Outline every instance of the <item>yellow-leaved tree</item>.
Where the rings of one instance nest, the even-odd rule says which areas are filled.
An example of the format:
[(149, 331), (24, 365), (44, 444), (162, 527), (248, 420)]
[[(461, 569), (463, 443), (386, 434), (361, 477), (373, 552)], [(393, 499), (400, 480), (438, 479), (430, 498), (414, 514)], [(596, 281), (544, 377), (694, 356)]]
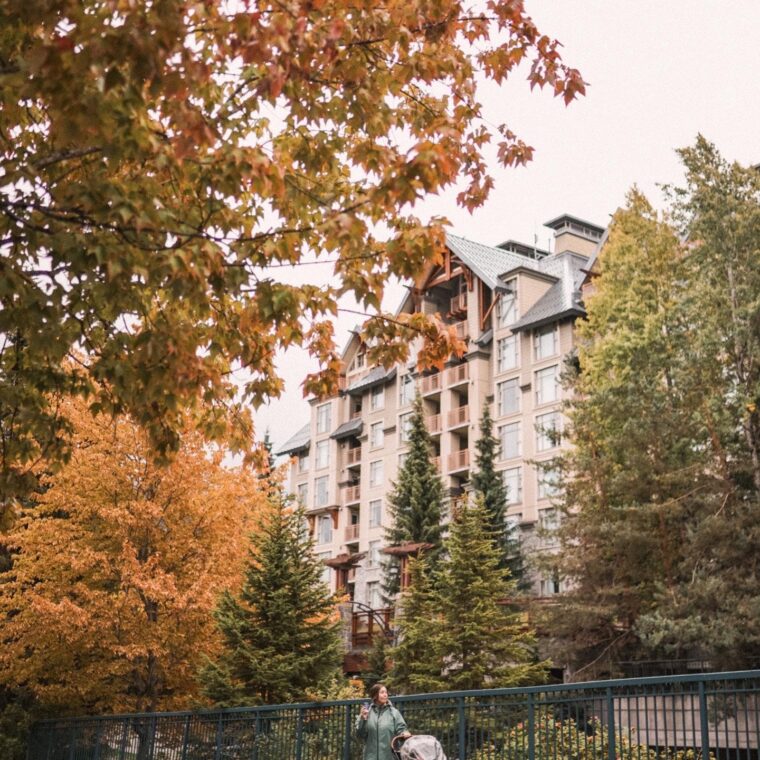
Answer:
[(24, 508), (11, 532), (0, 538), (11, 549), (11, 567), (0, 575), (0, 615), (3, 645), (0, 649), (0, 679), (2, 687), (30, 694), (43, 711), (56, 714), (115, 711), (149, 711), (188, 707), (198, 695), (195, 677), (201, 656), (214, 653), (217, 641), (211, 612), (222, 589), (239, 583), (250, 521), (265, 501), (263, 482), (249, 469), (229, 469), (222, 464), (222, 452), (211, 452), (200, 437), (188, 433), (177, 456), (167, 468), (154, 465), (147, 435), (129, 419), (92, 418), (83, 403), (66, 410), (75, 424), (73, 455), (62, 471), (42, 481), (46, 490)]

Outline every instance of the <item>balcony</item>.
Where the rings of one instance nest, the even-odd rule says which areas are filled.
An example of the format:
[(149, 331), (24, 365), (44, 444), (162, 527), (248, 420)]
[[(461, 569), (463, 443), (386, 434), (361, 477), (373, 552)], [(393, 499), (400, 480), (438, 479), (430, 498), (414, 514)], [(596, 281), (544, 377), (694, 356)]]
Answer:
[(436, 414), (427, 416), (426, 420), (428, 432), (432, 435), (439, 435), (442, 431), (441, 416), (440, 414)]
[(463, 292), (451, 298), (450, 303), (450, 314), (460, 314), (467, 311), (467, 292)]
[(346, 466), (353, 466), (359, 464), (361, 460), (362, 450), (360, 446), (355, 448), (349, 448), (346, 452)]
[(422, 377), (421, 386), (421, 394), (424, 395), (440, 392), (442, 386), (441, 377), (441, 372)]
[(469, 363), (464, 362), (446, 370), (446, 383), (448, 387), (450, 387), (464, 383), (469, 380)]
[(449, 455), (448, 460), (448, 468), (449, 472), (452, 472), (469, 469), (469, 449), (462, 449)]
[(447, 423), (448, 421), (448, 428), (455, 428), (464, 426), (470, 423), (469, 405), (463, 405), (448, 412)]
[(361, 492), (360, 484), (353, 484), (344, 487), (345, 489), (344, 494), (343, 505), (347, 505), (360, 502), (360, 490)]
[(344, 543), (353, 543), (359, 541), (359, 524), (358, 523), (347, 526), (345, 529)]
[(441, 472), (441, 457), (440, 456), (436, 457), (432, 457), (431, 462), (439, 473)]
[(456, 335), (460, 340), (467, 340), (469, 337), (469, 328), (467, 320), (463, 320), (455, 323), (454, 324)]
[(367, 611), (353, 612), (352, 617), (351, 641), (353, 647), (364, 647), (371, 646), (375, 637), (385, 635), (387, 636), (391, 629), (393, 614), (393, 608), (386, 608)]

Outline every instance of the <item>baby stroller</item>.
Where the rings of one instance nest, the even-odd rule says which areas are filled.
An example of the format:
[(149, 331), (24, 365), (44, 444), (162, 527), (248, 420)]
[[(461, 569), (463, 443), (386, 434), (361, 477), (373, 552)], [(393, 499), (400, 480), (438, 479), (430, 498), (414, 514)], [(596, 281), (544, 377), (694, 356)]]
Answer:
[(440, 743), (434, 736), (428, 735), (413, 735), (405, 739), (401, 737), (396, 737), (391, 740), (391, 748), (395, 757), (399, 760), (447, 760), (446, 756)]

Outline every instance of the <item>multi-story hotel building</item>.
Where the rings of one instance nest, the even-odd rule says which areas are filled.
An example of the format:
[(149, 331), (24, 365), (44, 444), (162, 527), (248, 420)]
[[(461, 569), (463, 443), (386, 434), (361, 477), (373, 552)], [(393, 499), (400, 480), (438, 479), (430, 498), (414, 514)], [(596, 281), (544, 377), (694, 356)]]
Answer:
[[(483, 406), (489, 404), (500, 446), (499, 467), (508, 491), (508, 520), (520, 526), (525, 554), (544, 549), (534, 527), (551, 525), (555, 519), (555, 476), (550, 463), (561, 444), (563, 390), (560, 383), (564, 359), (574, 347), (574, 320), (584, 313), (580, 292), (588, 262), (602, 239), (604, 229), (566, 214), (546, 223), (554, 232), (553, 253), (509, 240), (495, 248), (448, 234), (445, 261), (425, 272), (406, 296), (400, 310), (436, 313), (455, 325), (468, 348), (462, 357), (452, 358), (443, 371), (418, 372), (414, 358), (389, 370), (367, 366), (365, 348), (355, 335), (344, 350), (345, 379), (342, 390), (332, 399), (311, 401), (311, 418), (278, 452), (292, 457), (290, 487), (305, 506), (318, 554), (325, 562), (325, 581), (354, 602), (353, 643), (365, 644), (381, 617), (367, 610), (382, 610), (381, 561), (388, 518), (387, 497), (406, 454), (408, 422), (415, 393), (421, 394), (437, 462), (450, 502), (467, 494)], [(533, 593), (545, 597), (560, 590), (554, 578), (535, 577)]]

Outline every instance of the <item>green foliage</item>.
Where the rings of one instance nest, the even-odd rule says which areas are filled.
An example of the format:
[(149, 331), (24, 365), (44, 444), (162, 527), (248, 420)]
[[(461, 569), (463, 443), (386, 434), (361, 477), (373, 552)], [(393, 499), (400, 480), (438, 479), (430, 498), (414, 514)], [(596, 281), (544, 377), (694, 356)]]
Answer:
[(26, 756), (27, 741), (29, 730), (34, 718), (31, 699), (26, 698), (19, 692), (13, 692), (4, 688), (0, 688), (0, 756), (5, 760), (23, 760)]
[(508, 568), (511, 576), (517, 583), (517, 587), (522, 591), (526, 590), (528, 583), (519, 535), (519, 526), (510, 527), (506, 520), (508, 494), (500, 473), (495, 470), (499, 441), (493, 433), (493, 423), (490, 413), (489, 405), (485, 403), (480, 423), (480, 437), (476, 443), (476, 470), (471, 476), (470, 482), (474, 491), (481, 496), (487, 517), (487, 526), (493, 535), (495, 544), (500, 554), (499, 566)]
[(237, 596), (227, 591), (222, 595), (215, 616), (223, 641), (223, 653), (214, 661), (209, 660), (200, 675), (204, 695), (219, 706), (232, 706), (261, 703), (281, 703), (299, 701), (328, 688), (336, 674), (342, 652), (334, 601), (321, 580), (322, 567), (313, 554), (313, 545), (306, 532), (303, 510), (290, 510), (281, 496), (272, 497), (271, 509), (251, 536), (252, 545), (242, 588)]
[(386, 683), (389, 669), (389, 654), (386, 636), (378, 633), (374, 638), (372, 646), (367, 655), (367, 670), (362, 673), (361, 677), (365, 690), (368, 691), (376, 683)]
[[(440, 553), (443, 530), (442, 524), (444, 491), (442, 480), (432, 460), (432, 448), (431, 439), (426, 427), (422, 399), (417, 395), (410, 420), (408, 452), (406, 459), (398, 474), (398, 478), (388, 496), (391, 525), (386, 532), (386, 541), (389, 546), (397, 546), (407, 542), (432, 544), (432, 548), (428, 550), (428, 557), (434, 565)], [(385, 562), (383, 588), (386, 598), (393, 599), (400, 588), (399, 563), (392, 559)]]
[[(500, 83), (518, 64), (528, 61), (530, 86), (548, 86), (568, 103), (585, 89), (580, 73), (562, 63), (557, 42), (542, 35), (520, 6), (491, 3), (488, 15), (463, 13), (459, 2), (370, 4), (359, 13), (349, 0), (321, 3), (299, 0), (287, 7), (264, 0), (253, 9), (204, 0), (169, 0), (116, 5), (95, 0), (62, 0), (53, 4), (17, 2), (2, 8), (0, 123), (4, 192), (0, 198), (0, 239), (4, 248), (0, 288), (0, 497), (14, 497), (33, 488), (39, 458), (57, 462), (68, 455), (68, 422), (57, 407), (62, 396), (87, 396), (94, 412), (129, 413), (146, 428), (161, 455), (175, 451), (189, 416), (208, 436), (248, 448), (252, 439), (244, 403), (259, 404), (282, 391), (274, 360), (279, 350), (300, 344), (321, 360), (323, 370), (306, 379), (306, 389), (318, 395), (335, 388), (339, 370), (331, 322), (341, 295), (350, 294), (368, 310), (379, 310), (388, 277), (411, 277), (439, 254), (443, 238), (441, 220), (425, 226), (412, 211), (419, 198), (461, 185), (460, 203), (471, 209), (483, 203), (493, 185), (483, 154), (493, 137), (503, 166), (528, 162), (533, 150), (505, 128), (492, 133), (480, 123), (481, 74)], [(370, 319), (365, 333), (378, 339), (370, 360), (406, 358), (412, 337), (428, 337), (422, 361), (444, 362), (455, 343), (437, 321), (418, 314)], [(307, 252), (328, 258), (335, 270), (331, 283), (291, 285), (277, 270), (300, 264)], [(468, 103), (439, 95), (445, 92), (468, 92)], [(241, 388), (232, 373), (242, 367), (248, 374)]]

